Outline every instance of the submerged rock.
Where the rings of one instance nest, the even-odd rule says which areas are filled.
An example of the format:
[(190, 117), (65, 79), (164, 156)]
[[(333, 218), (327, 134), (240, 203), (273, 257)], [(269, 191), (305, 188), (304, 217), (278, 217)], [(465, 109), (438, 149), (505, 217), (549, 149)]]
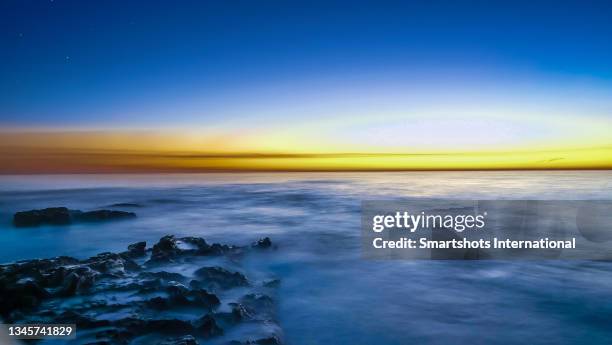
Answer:
[(236, 287), (247, 286), (249, 285), (245, 276), (238, 272), (231, 272), (221, 267), (216, 266), (214, 267), (204, 267), (199, 269), (194, 273), (196, 277), (200, 279), (199, 283), (203, 286), (214, 288), (227, 289)]
[(258, 293), (253, 293), (243, 296), (239, 301), (241, 306), (245, 309), (246, 313), (250, 318), (260, 320), (274, 320), (275, 316), (275, 312), (274, 301), (270, 296)]
[(52, 208), (48, 208), (35, 210), (23, 211), (15, 213), (13, 219), (14, 225), (18, 227), (26, 227), (43, 225), (47, 224), (52, 225), (63, 225), (72, 223), (71, 212), (67, 207), (54, 207)]
[(71, 210), (65, 207), (55, 207), (35, 210), (23, 211), (15, 213), (13, 217), (13, 224), (17, 227), (31, 227), (43, 225), (65, 225), (77, 222), (94, 222), (121, 219), (127, 219), (136, 217), (136, 213), (116, 210), (98, 210), (85, 212), (78, 210)]
[(194, 324), (195, 328), (202, 336), (207, 338), (215, 336), (222, 335), (224, 330), (220, 327), (219, 327), (214, 317), (208, 314), (197, 320)]
[(75, 221), (90, 222), (95, 222), (111, 220), (124, 219), (135, 218), (136, 214), (132, 212), (113, 210), (96, 210), (85, 212), (77, 211), (73, 214), (73, 218)]

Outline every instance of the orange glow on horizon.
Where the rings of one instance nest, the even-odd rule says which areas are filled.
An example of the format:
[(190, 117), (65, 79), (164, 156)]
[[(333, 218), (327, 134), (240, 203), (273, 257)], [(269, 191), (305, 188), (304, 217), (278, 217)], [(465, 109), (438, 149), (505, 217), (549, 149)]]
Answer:
[(284, 145), (282, 140), (273, 139), (262, 143), (257, 141), (258, 136), (242, 135), (206, 135), (201, 137), (163, 133), (115, 133), (111, 132), (5, 133), (0, 136), (0, 174), (67, 173), (188, 172), (223, 171), (385, 171), (408, 170), (457, 170), (612, 169), (612, 146), (598, 146), (583, 148), (560, 148), (552, 149), (544, 147), (529, 149), (519, 148), (503, 150), (456, 151), (394, 150), (377, 152), (365, 151), (341, 151), (343, 147), (335, 147), (325, 142), (318, 147), (300, 146), (298, 141)]

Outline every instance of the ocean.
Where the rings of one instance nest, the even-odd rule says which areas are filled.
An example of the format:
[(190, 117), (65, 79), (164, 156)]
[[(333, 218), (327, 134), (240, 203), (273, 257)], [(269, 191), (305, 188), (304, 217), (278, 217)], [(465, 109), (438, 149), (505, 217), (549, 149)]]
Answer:
[[(612, 340), (612, 264), (605, 262), (575, 261), (442, 261), (364, 260), (361, 255), (360, 208), (362, 200), (423, 198), (480, 199), (612, 200), (612, 171), (543, 171), (521, 172), (499, 172), (279, 173), (150, 174), (146, 175), (53, 175), (0, 176), (0, 263), (64, 255), (83, 258), (102, 252), (122, 252), (131, 242), (146, 241), (150, 246), (166, 235), (202, 237), (211, 242), (245, 245), (268, 235), (278, 249), (241, 263), (249, 271), (271, 273), (281, 281), (278, 291), (278, 318), (287, 344), (301, 345), (324, 344), (609, 344)], [(138, 218), (132, 220), (16, 229), (11, 223), (13, 214), (18, 211), (58, 206), (84, 210), (107, 208), (119, 202), (135, 205), (115, 208), (135, 212)]]

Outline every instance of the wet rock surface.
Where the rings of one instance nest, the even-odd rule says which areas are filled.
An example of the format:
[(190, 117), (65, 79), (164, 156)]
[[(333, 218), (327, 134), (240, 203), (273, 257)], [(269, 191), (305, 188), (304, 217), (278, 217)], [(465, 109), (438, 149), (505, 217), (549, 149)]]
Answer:
[(13, 215), (13, 224), (17, 227), (32, 227), (44, 225), (65, 225), (80, 222), (97, 222), (124, 219), (128, 219), (136, 217), (136, 213), (116, 210), (98, 210), (90, 211), (72, 210), (65, 207), (54, 207), (50, 208), (40, 209), (18, 212)]
[(149, 344), (182, 345), (202, 344), (210, 342), (229, 344), (281, 344), (282, 332), (275, 319), (275, 290), (278, 280), (271, 276), (259, 281), (250, 279), (248, 273), (240, 267), (240, 260), (247, 255), (261, 255), (260, 247), (208, 244), (203, 238), (164, 236), (150, 249), (144, 241), (129, 245), (127, 251), (119, 253), (102, 253), (84, 260), (68, 257), (23, 261), (0, 266), (0, 315), (5, 323), (68, 323), (77, 325), (78, 339), (67, 342), (73, 344)]

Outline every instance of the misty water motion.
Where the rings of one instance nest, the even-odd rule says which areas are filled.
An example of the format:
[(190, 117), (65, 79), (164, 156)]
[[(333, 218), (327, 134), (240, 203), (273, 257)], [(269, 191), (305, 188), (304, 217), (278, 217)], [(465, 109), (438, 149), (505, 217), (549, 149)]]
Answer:
[[(288, 344), (402, 344), (414, 342), (432, 344), (468, 343), (476, 338), (482, 343), (499, 344), (528, 342), (535, 344), (607, 344), (612, 336), (608, 321), (612, 316), (612, 265), (605, 262), (485, 262), (373, 261), (361, 260), (360, 225), (360, 200), (428, 197), (467, 199), (609, 199), (612, 195), (612, 172), (446, 172), (442, 173), (330, 174), (228, 174), (121, 176), (5, 176), (0, 178), (1, 262), (66, 255), (83, 259), (101, 252), (121, 252), (131, 243), (143, 241), (153, 244), (166, 234), (203, 237), (210, 242), (246, 245), (264, 236), (270, 236), (279, 246), (277, 250), (246, 258), (240, 268), (252, 273), (253, 279), (262, 279), (270, 273), (280, 278), (277, 298), (279, 323)], [(89, 210), (108, 208), (135, 212), (138, 218), (106, 223), (78, 223), (67, 225), (16, 228), (10, 223), (14, 212), (62, 205), (70, 209)]]

